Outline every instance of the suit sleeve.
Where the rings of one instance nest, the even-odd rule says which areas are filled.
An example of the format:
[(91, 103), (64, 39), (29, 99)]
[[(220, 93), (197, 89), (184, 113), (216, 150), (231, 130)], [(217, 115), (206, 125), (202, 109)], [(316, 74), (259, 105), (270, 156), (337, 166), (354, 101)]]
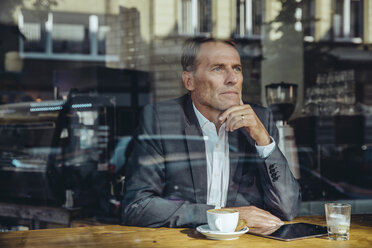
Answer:
[(297, 216), (298, 211), (301, 201), (301, 196), (299, 183), (297, 181), (293, 176), (286, 159), (278, 147), (279, 139), (278, 130), (273, 119), (272, 112), (269, 110), (267, 117), (267, 125), (266, 127), (269, 133), (274, 139), (276, 143), (276, 146), (273, 152), (264, 161), (264, 166), (258, 166), (258, 168), (263, 188), (265, 208), (272, 213), (283, 220), (291, 220)]
[[(163, 196), (164, 187), (166, 183), (165, 178), (166, 169), (157, 117), (154, 109), (147, 107), (144, 112), (134, 139), (134, 143), (133, 150), (128, 162), (127, 168), (124, 194), (122, 208), (122, 224), (127, 225), (153, 227), (159, 227), (163, 226), (170, 227), (193, 227), (207, 222), (205, 211), (214, 207), (204, 204), (198, 204), (185, 201), (168, 199)], [(153, 120), (151, 123), (147, 120)]]

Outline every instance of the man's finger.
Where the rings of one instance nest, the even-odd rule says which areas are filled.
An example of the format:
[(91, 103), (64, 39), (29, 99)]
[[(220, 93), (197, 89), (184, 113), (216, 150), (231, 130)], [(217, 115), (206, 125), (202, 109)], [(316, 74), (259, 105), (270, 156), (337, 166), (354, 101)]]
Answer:
[(227, 117), (232, 113), (235, 111), (242, 109), (242, 106), (238, 105), (239, 106), (233, 106), (228, 109), (223, 113), (220, 115), (219, 120), (223, 123), (225, 120), (226, 122)]
[(244, 119), (239, 119), (235, 121), (230, 122), (229, 125), (227, 125), (230, 131), (234, 131), (243, 127), (246, 127), (255, 126), (257, 123), (254, 117), (250, 115), (246, 115)]
[(255, 119), (253, 115), (254, 113), (252, 110), (248, 109), (243, 109), (232, 112), (225, 120), (226, 124), (226, 129), (232, 131), (234, 130), (232, 129), (238, 129), (237, 126), (239, 126), (239, 128), (244, 126), (248, 126), (255, 125)]
[(242, 115), (246, 116), (247, 115), (255, 114), (253, 110), (251, 109), (249, 105), (242, 105), (244, 106), (238, 105), (240, 106), (235, 106), (230, 108), (220, 115), (219, 119), (221, 122), (222, 123), (227, 121), (227, 119), (230, 119), (237, 116), (238, 116), (240, 119)]

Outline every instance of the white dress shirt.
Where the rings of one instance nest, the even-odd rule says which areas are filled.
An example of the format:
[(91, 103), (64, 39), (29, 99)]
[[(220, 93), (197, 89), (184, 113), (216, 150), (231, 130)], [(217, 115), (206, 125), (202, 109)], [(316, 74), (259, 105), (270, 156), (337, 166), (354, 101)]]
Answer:
[[(214, 205), (216, 208), (225, 207), (226, 205), (229, 181), (230, 166), (229, 161), (229, 152), (228, 133), (225, 129), (225, 122), (220, 128), (218, 134), (217, 133), (216, 126), (201, 114), (196, 108), (193, 103), (193, 107), (204, 136), (206, 156), (207, 172), (207, 205)], [(275, 147), (275, 142), (272, 137), (270, 137), (272, 142), (266, 146), (256, 146), (256, 148), (260, 157), (265, 158), (271, 154)]]

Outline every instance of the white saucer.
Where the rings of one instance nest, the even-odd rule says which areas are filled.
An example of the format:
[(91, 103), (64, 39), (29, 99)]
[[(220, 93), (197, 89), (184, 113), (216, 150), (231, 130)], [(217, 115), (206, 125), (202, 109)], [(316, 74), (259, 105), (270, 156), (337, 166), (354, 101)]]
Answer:
[(248, 232), (249, 228), (247, 226), (240, 230), (241, 231), (233, 232), (226, 232), (214, 231), (209, 228), (208, 224), (207, 224), (196, 227), (196, 230), (206, 236), (206, 238), (214, 240), (234, 240), (240, 238), (238, 237), (247, 232)]

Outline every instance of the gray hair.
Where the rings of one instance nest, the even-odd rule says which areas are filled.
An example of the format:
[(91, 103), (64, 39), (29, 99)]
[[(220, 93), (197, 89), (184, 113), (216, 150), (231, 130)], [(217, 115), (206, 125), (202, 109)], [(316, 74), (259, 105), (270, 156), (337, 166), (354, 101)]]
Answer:
[(197, 65), (198, 61), (197, 62), (197, 57), (199, 53), (201, 45), (208, 42), (219, 42), (224, 43), (231, 46), (238, 51), (236, 44), (233, 40), (229, 39), (218, 39), (210, 37), (194, 37), (186, 40), (183, 46), (183, 52), (181, 58), (181, 64), (183, 68), (184, 71), (188, 71), (191, 72), (196, 70)]

